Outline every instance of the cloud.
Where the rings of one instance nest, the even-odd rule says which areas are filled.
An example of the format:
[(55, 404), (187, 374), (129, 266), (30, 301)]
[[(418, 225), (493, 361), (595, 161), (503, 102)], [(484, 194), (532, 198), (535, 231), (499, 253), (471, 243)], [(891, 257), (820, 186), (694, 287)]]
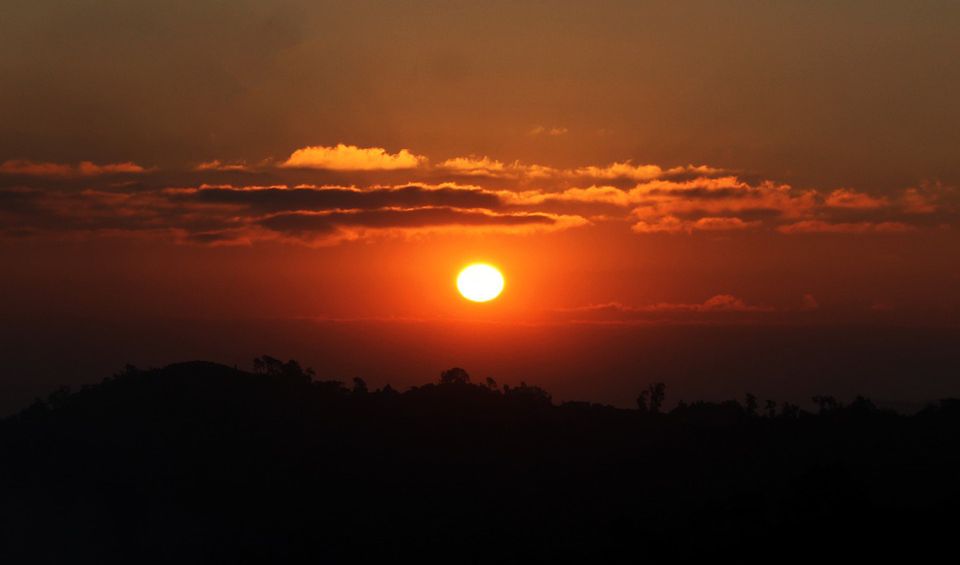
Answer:
[(581, 307), (565, 310), (571, 312), (611, 311), (631, 313), (647, 312), (767, 312), (774, 311), (774, 308), (750, 305), (743, 300), (730, 294), (717, 294), (700, 303), (678, 303), (660, 302), (646, 305), (630, 306), (615, 302)]
[(534, 136), (544, 135), (556, 137), (564, 135), (568, 133), (568, 129), (564, 127), (546, 127), (538, 125), (532, 128), (528, 133), (529, 135)]
[[(843, 233), (876, 234), (909, 232), (936, 225), (950, 225), (956, 222), (956, 206), (951, 203), (952, 191), (943, 187), (929, 188), (922, 192), (914, 188), (879, 197), (849, 189), (837, 189), (827, 192), (810, 189), (797, 189), (786, 184), (767, 181), (751, 184), (731, 175), (726, 177), (696, 178), (681, 182), (661, 179), (640, 183), (628, 192), (633, 214), (640, 222), (633, 229), (638, 233), (673, 232), (694, 233), (698, 227), (738, 228), (768, 228), (784, 234)], [(714, 220), (709, 218), (737, 218), (743, 222)]]
[(439, 164), (439, 168), (460, 174), (467, 175), (502, 176), (507, 172), (508, 168), (504, 163), (485, 157), (468, 156), (448, 159)]
[(807, 220), (776, 227), (777, 231), (784, 234), (799, 234), (822, 233), (847, 234), (882, 233), (902, 233), (916, 230), (916, 227), (902, 222), (867, 222), (845, 223), (833, 223), (820, 220)]
[(323, 244), (362, 238), (442, 232), (521, 234), (562, 230), (588, 225), (590, 221), (578, 215), (506, 209), (497, 194), (476, 187), (404, 185), (363, 188), (349, 187), (302, 187), (298, 188), (210, 186), (137, 190), (75, 190), (69, 187), (54, 189), (0, 189), (0, 232), (10, 235), (49, 235), (64, 237), (126, 233), (166, 235), (182, 242), (217, 245), (276, 240)]
[(492, 209), (500, 207), (501, 202), (497, 195), (476, 187), (461, 187), (454, 185), (429, 186), (417, 185), (408, 185), (397, 187), (374, 187), (362, 189), (351, 187), (304, 187), (291, 189), (272, 187), (206, 187), (178, 191), (172, 198), (178, 200), (198, 203), (242, 206), (259, 213), (286, 211), (303, 211), (333, 209), (364, 209), (389, 207), (438, 206), (466, 208), (485, 208)]
[[(907, 214), (920, 215), (934, 214), (944, 207), (944, 200), (957, 197), (957, 190), (953, 187), (948, 187), (938, 183), (933, 184), (925, 184), (918, 187), (912, 187), (905, 190), (900, 200), (903, 209)], [(953, 206), (946, 205), (956, 211), (956, 203), (954, 199)]]
[(888, 199), (873, 197), (864, 193), (849, 189), (840, 188), (833, 191), (826, 198), (825, 202), (827, 206), (843, 208), (866, 209), (874, 209), (889, 205)]
[[(500, 230), (511, 233), (552, 230), (603, 223), (620, 224), (626, 233), (688, 236), (764, 231), (799, 237), (808, 234), (826, 233), (867, 235), (947, 228), (957, 225), (957, 191), (936, 182), (878, 195), (851, 188), (796, 188), (785, 183), (750, 179), (706, 165), (669, 167), (627, 161), (565, 169), (480, 156), (452, 157), (432, 166), (426, 158), (404, 150), (392, 155), (385, 150), (341, 144), (331, 147), (308, 147), (295, 151), (284, 164), (266, 161), (252, 165), (215, 159), (197, 165), (193, 170), (155, 171), (131, 163), (95, 164), (87, 161), (76, 165), (14, 160), (0, 164), (0, 205), (0, 228), (6, 233), (103, 233), (107, 231), (176, 232), (179, 240), (196, 242), (257, 241), (292, 232), (278, 229), (284, 214), (306, 216), (288, 221), (311, 223), (318, 228), (300, 232), (322, 233), (321, 225), (333, 225), (337, 234), (351, 229), (354, 238), (378, 231)], [(222, 171), (253, 171), (261, 186), (208, 185)], [(141, 178), (90, 180), (95, 176), (143, 174)], [(342, 171), (333, 177), (316, 171), (315, 167)], [(410, 221), (393, 226), (385, 225), (391, 219)], [(368, 171), (393, 171), (388, 175), (371, 175)], [(313, 184), (326, 180), (337, 184)]]
[(735, 177), (728, 176), (716, 178), (699, 178), (681, 182), (660, 180), (640, 184), (630, 192), (632, 202), (636, 204), (633, 215), (648, 221), (661, 217), (678, 217), (691, 221), (711, 217), (728, 217), (772, 219), (779, 218), (799, 218), (807, 216), (817, 207), (816, 193), (811, 191), (798, 191), (787, 185), (765, 182), (755, 185), (751, 185)]
[(443, 207), (431, 207), (427, 208), (387, 208), (371, 210), (356, 210), (324, 212), (293, 212), (274, 215), (260, 220), (259, 224), (272, 230), (293, 233), (316, 232), (325, 232), (337, 226), (349, 226), (375, 228), (421, 227), (460, 225), (465, 226), (483, 225), (510, 226), (533, 224), (553, 224), (556, 220), (553, 216), (542, 214), (500, 214), (482, 210), (467, 210)]
[(389, 153), (383, 148), (372, 147), (366, 148), (341, 143), (333, 147), (319, 146), (311, 146), (298, 149), (280, 166), (288, 168), (305, 168), (348, 171), (400, 170), (417, 168), (427, 162), (426, 157), (414, 154), (406, 149), (402, 149), (397, 153), (393, 154)]
[(788, 186), (768, 183), (752, 186), (734, 176), (719, 177), (700, 177), (683, 181), (660, 179), (641, 182), (628, 189), (605, 185), (593, 185), (585, 188), (571, 187), (558, 192), (541, 191), (520, 191), (511, 199), (517, 203), (572, 202), (613, 204), (624, 207), (637, 205), (639, 214), (644, 209), (653, 211), (655, 215), (680, 214), (690, 211), (696, 211), (718, 215), (762, 209), (802, 212), (816, 206), (814, 191), (795, 192)]
[(632, 225), (631, 229), (637, 233), (691, 233), (695, 231), (735, 231), (759, 227), (762, 222), (756, 221), (748, 222), (736, 217), (703, 217), (692, 221), (680, 219), (674, 216), (663, 216), (654, 221), (641, 220)]
[(751, 312), (772, 311), (772, 308), (748, 305), (741, 299), (729, 294), (718, 294), (708, 299), (701, 304), (678, 304), (660, 303), (653, 306), (658, 311), (686, 311), (709, 312)]
[(0, 164), (0, 173), (14, 175), (49, 177), (85, 177), (118, 174), (139, 174), (147, 171), (144, 167), (132, 162), (124, 162), (99, 165), (89, 161), (83, 161), (76, 165), (47, 162), (36, 162), (28, 160), (8, 160)]
[(693, 229), (705, 231), (718, 231), (741, 230), (760, 226), (760, 221), (747, 222), (737, 217), (704, 217), (696, 220), (693, 224)]
[(440, 233), (509, 234), (517, 235), (561, 230), (588, 224), (586, 220), (578, 217), (547, 214), (513, 213), (499, 213), (483, 210), (472, 210), (448, 208), (416, 208), (410, 209), (386, 208), (373, 210), (342, 210), (327, 212), (295, 212), (278, 214), (264, 218), (258, 222), (259, 226), (288, 240), (294, 240), (304, 243), (321, 245), (372, 237), (408, 236)]
[(248, 171), (253, 170), (253, 167), (249, 166), (244, 161), (229, 163), (215, 159), (210, 161), (200, 163), (194, 167), (194, 171)]
[(571, 188), (558, 192), (548, 192), (541, 190), (527, 190), (523, 191), (507, 190), (501, 190), (497, 192), (505, 202), (518, 206), (535, 206), (552, 203), (602, 204), (621, 207), (628, 207), (632, 202), (629, 192), (610, 186), (591, 186), (583, 188)]
[(639, 234), (723, 231), (769, 228), (784, 234), (819, 233), (902, 233), (936, 225), (949, 225), (956, 222), (956, 207), (944, 199), (954, 191), (945, 188), (907, 189), (899, 195), (876, 197), (850, 189), (839, 189), (823, 192), (812, 189), (796, 189), (786, 184), (767, 181), (751, 184), (735, 176), (729, 175), (718, 177), (700, 177), (684, 180), (661, 178), (640, 182), (630, 189), (607, 186), (572, 187), (558, 191), (533, 190), (501, 191), (501, 199), (515, 206), (555, 210), (560, 205), (601, 205), (615, 208), (630, 208), (629, 217), (633, 218), (632, 231)]
[(636, 233), (644, 234), (657, 233), (675, 233), (688, 232), (692, 231), (691, 225), (674, 216), (664, 216), (652, 221), (641, 220), (631, 226), (631, 230)]
[(606, 179), (625, 178), (635, 180), (647, 180), (661, 177), (664, 173), (663, 169), (656, 165), (633, 165), (628, 162), (621, 163), (617, 162), (604, 167), (590, 166), (578, 168), (570, 172), (571, 175), (587, 177), (599, 179)]
[(552, 317), (570, 321), (585, 322), (620, 323), (663, 321), (686, 322), (702, 322), (744, 320), (754, 320), (778, 312), (776, 308), (749, 304), (742, 299), (730, 294), (717, 294), (699, 303), (683, 303), (661, 302), (643, 305), (629, 305), (618, 302), (613, 302), (556, 310), (551, 312)]
[(440, 163), (437, 167), (441, 171), (453, 173), (457, 175), (474, 176), (481, 176), (495, 178), (531, 179), (546, 179), (558, 176), (560, 171), (551, 167), (534, 164), (524, 164), (517, 161), (506, 164), (500, 161), (484, 156), (480, 157), (472, 156), (450, 158)]
[(704, 165), (696, 166), (692, 165), (672, 167), (665, 169), (657, 165), (650, 164), (642, 165), (635, 165), (628, 161), (623, 162), (615, 162), (605, 166), (586, 166), (570, 170), (565, 173), (569, 176), (608, 180), (619, 179), (626, 179), (638, 181), (644, 181), (666, 177), (684, 175), (713, 176), (724, 173), (722, 169), (714, 168)]
[(618, 180), (641, 181), (683, 175), (713, 176), (722, 173), (722, 170), (706, 166), (681, 166), (665, 169), (657, 165), (634, 165), (630, 161), (613, 163), (603, 166), (590, 165), (581, 167), (565, 169), (536, 164), (525, 164), (518, 161), (507, 163), (485, 156), (470, 155), (450, 158), (440, 163), (438, 169), (464, 175), (485, 176), (497, 178), (534, 179), (551, 179), (568, 181), (572, 179), (591, 179), (607, 181)]

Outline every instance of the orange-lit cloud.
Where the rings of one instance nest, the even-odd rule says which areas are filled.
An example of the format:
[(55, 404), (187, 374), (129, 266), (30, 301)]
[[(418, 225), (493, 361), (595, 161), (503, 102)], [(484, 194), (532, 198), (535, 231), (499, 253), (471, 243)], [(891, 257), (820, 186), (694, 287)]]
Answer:
[(700, 304), (682, 304), (660, 303), (655, 304), (649, 307), (650, 310), (659, 311), (685, 311), (708, 312), (755, 312), (772, 311), (773, 309), (769, 307), (755, 306), (747, 304), (741, 299), (729, 294), (720, 294), (712, 297)]
[(259, 221), (258, 225), (272, 232), (309, 243), (323, 243), (357, 239), (363, 237), (410, 235), (440, 232), (459, 232), (524, 234), (564, 229), (586, 225), (587, 221), (582, 218), (549, 214), (513, 213), (500, 213), (478, 209), (460, 209), (444, 207), (423, 207), (419, 208), (383, 208), (367, 210), (342, 210), (319, 212), (291, 212), (269, 216)]
[(614, 302), (554, 310), (550, 314), (551, 318), (565, 321), (593, 323), (632, 323), (663, 322), (700, 323), (704, 322), (744, 320), (756, 321), (782, 311), (772, 307), (750, 304), (740, 298), (730, 294), (717, 294), (700, 303), (660, 302), (642, 305), (631, 305)]
[(479, 157), (470, 156), (468, 157), (459, 157), (448, 159), (439, 164), (439, 167), (459, 174), (468, 175), (500, 176), (506, 173), (508, 169), (507, 165), (499, 161), (493, 160), (485, 156)]
[(367, 171), (413, 169), (426, 163), (426, 157), (413, 154), (405, 148), (394, 154), (389, 153), (386, 149), (374, 147), (363, 148), (356, 146), (341, 143), (333, 147), (319, 146), (304, 147), (293, 152), (290, 157), (280, 166), (290, 168), (307, 168), (346, 171)]
[(508, 190), (501, 190), (497, 192), (504, 201), (517, 206), (536, 206), (554, 202), (592, 204), (605, 204), (614, 206), (627, 207), (632, 203), (630, 192), (610, 186), (590, 186), (583, 188), (574, 187), (558, 192), (548, 192), (541, 190), (524, 190), (520, 191)]
[(210, 161), (200, 163), (194, 167), (194, 171), (247, 171), (252, 170), (252, 167), (245, 162), (225, 162), (215, 159)]
[(879, 208), (890, 204), (886, 198), (878, 198), (850, 189), (836, 189), (827, 196), (825, 202), (827, 206), (846, 208), (867, 209)]
[(146, 172), (145, 168), (133, 162), (112, 163), (99, 165), (89, 161), (83, 161), (76, 165), (47, 162), (37, 162), (26, 160), (8, 160), (0, 164), (0, 173), (15, 175), (61, 177), (79, 177), (115, 174), (138, 174)]
[[(69, 165), (28, 161), (6, 161), (0, 171), (12, 175), (0, 184), (0, 229), (7, 234), (151, 232), (176, 232), (178, 240), (215, 243), (275, 239), (360, 238), (388, 234), (492, 230), (499, 233), (533, 233), (603, 224), (620, 225), (626, 235), (671, 234), (678, 236), (767, 232), (796, 236), (807, 234), (899, 234), (957, 226), (957, 191), (937, 183), (924, 183), (904, 190), (877, 195), (850, 188), (823, 189), (799, 188), (768, 180), (749, 180), (710, 166), (663, 167), (622, 162), (562, 169), (516, 161), (507, 163), (484, 156), (453, 157), (431, 167), (428, 159), (405, 150), (392, 154), (383, 149), (340, 144), (332, 147), (310, 147), (298, 150), (280, 166), (268, 161), (251, 166), (241, 161), (211, 160), (174, 176), (131, 163)], [(254, 186), (215, 185), (213, 174), (222, 171), (251, 171), (261, 184)], [(93, 184), (91, 177), (123, 173), (143, 175), (135, 184), (113, 180)], [(336, 177), (325, 176), (313, 167), (340, 171)], [(33, 180), (24, 177), (49, 178), (32, 187)], [(338, 184), (321, 184), (334, 177)]]
[(673, 167), (665, 169), (657, 165), (650, 164), (642, 165), (634, 165), (630, 162), (617, 162), (604, 166), (588, 166), (566, 171), (566, 175), (606, 180), (625, 179), (643, 181), (686, 174), (693, 174), (701, 176), (711, 176), (723, 173), (723, 170), (702, 165), (697, 167), (692, 165)]
[(571, 175), (602, 179), (625, 178), (635, 180), (647, 180), (661, 177), (664, 173), (663, 169), (656, 165), (634, 165), (628, 162), (622, 163), (614, 163), (604, 167), (590, 166), (579, 168), (571, 171)]
[(528, 133), (532, 136), (544, 135), (551, 136), (559, 136), (567, 134), (569, 130), (564, 127), (546, 127), (539, 125), (532, 128)]
[[(630, 217), (635, 218), (631, 229), (638, 234), (665, 233), (687, 233), (772, 228), (782, 233), (903, 233), (926, 226), (950, 224), (956, 221), (955, 208), (946, 204), (943, 198), (953, 192), (944, 188), (920, 190), (912, 188), (894, 196), (875, 197), (850, 189), (840, 189), (824, 192), (811, 189), (797, 189), (785, 184), (767, 181), (751, 184), (735, 176), (699, 177), (686, 180), (655, 179), (638, 183), (632, 188), (623, 189), (612, 186), (573, 187), (557, 191), (534, 190), (500, 191), (501, 198), (512, 205), (536, 208), (548, 208), (559, 205), (602, 205), (618, 208), (630, 208)], [(935, 225), (934, 218), (942, 220)]]
[(465, 209), (495, 209), (500, 207), (500, 202), (496, 195), (475, 187), (407, 185), (398, 187), (390, 186), (365, 188), (328, 186), (292, 188), (280, 187), (261, 187), (203, 186), (198, 189), (179, 189), (170, 193), (170, 200), (187, 205), (218, 205), (242, 208), (252, 215), (291, 211), (309, 211), (371, 209), (397, 207), (403, 208), (424, 207), (447, 207)]
[(733, 231), (759, 227), (761, 223), (757, 221), (748, 222), (736, 217), (704, 217), (689, 221), (682, 220), (673, 216), (663, 216), (654, 221), (641, 220), (630, 226), (635, 233), (679, 233), (683, 232), (690, 233), (696, 231)]
[(717, 294), (700, 303), (676, 303), (660, 302), (646, 305), (632, 306), (614, 302), (568, 309), (564, 311), (573, 312), (587, 312), (608, 311), (637, 313), (638, 312), (767, 312), (775, 310), (770, 307), (748, 305), (744, 300), (729, 294)]
[(867, 222), (845, 223), (833, 223), (820, 220), (807, 220), (777, 227), (777, 231), (787, 234), (822, 233), (860, 234), (867, 233), (900, 233), (912, 231), (918, 228), (902, 222)]
[(0, 189), (0, 231), (7, 233), (68, 235), (72, 234), (171, 233), (179, 241), (210, 244), (249, 243), (265, 240), (297, 241), (310, 244), (326, 244), (363, 238), (448, 232), (523, 234), (554, 231), (589, 225), (589, 220), (578, 215), (526, 210), (507, 210), (497, 194), (482, 189), (448, 184), (436, 186), (413, 185), (368, 187), (233, 187), (228, 185), (134, 191), (115, 190), (29, 189)]
[(557, 176), (560, 171), (551, 167), (534, 164), (524, 164), (517, 161), (506, 164), (500, 161), (484, 156), (469, 156), (465, 157), (456, 157), (445, 160), (438, 165), (439, 170), (459, 175), (474, 176), (483, 176), (495, 178), (534, 179), (545, 179)]
[[(955, 212), (957, 208), (957, 191), (955, 187), (949, 187), (938, 183), (926, 184), (916, 187), (912, 187), (905, 190), (900, 200), (905, 212), (918, 215), (933, 214), (946, 207)], [(953, 200), (946, 204), (944, 200)]]
[(680, 166), (665, 169), (653, 164), (635, 165), (630, 162), (616, 162), (603, 166), (591, 165), (569, 169), (563, 169), (537, 164), (527, 164), (517, 161), (506, 163), (484, 156), (453, 157), (440, 163), (438, 169), (465, 175), (487, 176), (500, 178), (569, 180), (574, 179), (592, 179), (604, 181), (623, 180), (642, 181), (684, 175), (712, 176), (723, 173), (723, 170), (705, 166)]
[(759, 221), (748, 222), (736, 217), (704, 217), (696, 220), (693, 224), (693, 228), (697, 230), (708, 231), (716, 231), (739, 230), (757, 227), (761, 224)]

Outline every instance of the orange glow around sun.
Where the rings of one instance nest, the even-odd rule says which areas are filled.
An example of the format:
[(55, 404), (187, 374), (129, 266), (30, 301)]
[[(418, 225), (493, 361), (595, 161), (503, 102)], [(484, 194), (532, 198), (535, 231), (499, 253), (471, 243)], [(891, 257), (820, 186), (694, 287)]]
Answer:
[(457, 288), (463, 297), (474, 302), (487, 302), (496, 298), (500, 295), (504, 287), (504, 277), (498, 269), (488, 264), (480, 263), (474, 263), (462, 269), (457, 278)]

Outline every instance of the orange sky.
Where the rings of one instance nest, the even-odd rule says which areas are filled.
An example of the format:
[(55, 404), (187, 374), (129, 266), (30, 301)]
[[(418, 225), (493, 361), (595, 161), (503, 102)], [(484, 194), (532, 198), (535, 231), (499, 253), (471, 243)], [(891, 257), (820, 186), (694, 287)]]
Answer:
[[(679, 324), (956, 326), (960, 309), (960, 126), (960, 6), (937, 2), (754, 3), (676, 2), (269, 2), (77, 3), (47, 0), (7, 3), (0, 19), (0, 302), (7, 330), (28, 319), (291, 319), (449, 323), (461, 329), (492, 321), (507, 328)], [(497, 264), (508, 278), (505, 294), (489, 304), (470, 304), (457, 295), (453, 278), (472, 260)]]
[[(13, 160), (0, 164), (4, 251), (23, 267), (9, 276), (11, 308), (39, 308), (89, 314), (104, 311), (104, 287), (113, 303), (128, 303), (132, 313), (219, 316), (235, 315), (332, 318), (502, 319), (527, 323), (559, 320), (632, 321), (668, 318), (799, 320), (891, 319), (942, 323), (957, 311), (957, 190), (941, 182), (922, 181), (895, 191), (872, 192), (849, 187), (803, 187), (707, 165), (664, 166), (623, 161), (566, 168), (478, 156), (430, 157), (411, 149), (367, 148), (343, 144), (299, 148), (283, 159), (244, 163), (209, 162), (176, 171), (128, 163), (76, 164)], [(464, 264), (479, 260), (501, 266), (510, 288), (495, 304), (467, 305), (455, 294), (452, 279)], [(64, 293), (61, 303), (35, 289), (63, 283), (89, 291)]]

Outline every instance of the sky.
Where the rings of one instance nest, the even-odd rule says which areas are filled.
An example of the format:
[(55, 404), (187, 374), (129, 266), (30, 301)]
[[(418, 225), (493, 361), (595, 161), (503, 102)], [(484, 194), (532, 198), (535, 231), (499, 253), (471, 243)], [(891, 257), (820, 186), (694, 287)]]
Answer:
[[(692, 397), (766, 388), (772, 394), (807, 394), (812, 386), (875, 389), (891, 399), (960, 393), (944, 375), (957, 368), (947, 350), (960, 315), (960, 192), (960, 5), (953, 2), (342, 2), (10, 1), (0, 9), (0, 314), (8, 361), (0, 385), (18, 403), (58, 382), (83, 383), (130, 362), (149, 365), (198, 357), (240, 364), (262, 353), (297, 356), (340, 379), (362, 372), (374, 381), (423, 382), (462, 357), (473, 371), (557, 386), (572, 396), (629, 404), (629, 389), (659, 376), (639, 369), (650, 359)], [(823, 367), (799, 371), (793, 350), (812, 339), (823, 363), (874, 370), (858, 360), (900, 350), (903, 373), (922, 366), (924, 387), (861, 378), (823, 381)], [(455, 274), (473, 260), (497, 264), (507, 281), (503, 295), (491, 303), (471, 304), (456, 293)], [(731, 328), (740, 328), (749, 344), (778, 331), (761, 372), (746, 351), (723, 344)], [(750, 382), (726, 376), (727, 386), (688, 384), (715, 356), (702, 351), (724, 351), (722, 373), (755, 375)], [(593, 380), (599, 362), (606, 372), (638, 374), (623, 386)], [(698, 370), (672, 362), (681, 353), (705, 356)], [(790, 375), (792, 386), (764, 381), (762, 374)], [(559, 367), (547, 362), (559, 347), (570, 357)], [(147, 344), (129, 341), (138, 331), (150, 336)]]

